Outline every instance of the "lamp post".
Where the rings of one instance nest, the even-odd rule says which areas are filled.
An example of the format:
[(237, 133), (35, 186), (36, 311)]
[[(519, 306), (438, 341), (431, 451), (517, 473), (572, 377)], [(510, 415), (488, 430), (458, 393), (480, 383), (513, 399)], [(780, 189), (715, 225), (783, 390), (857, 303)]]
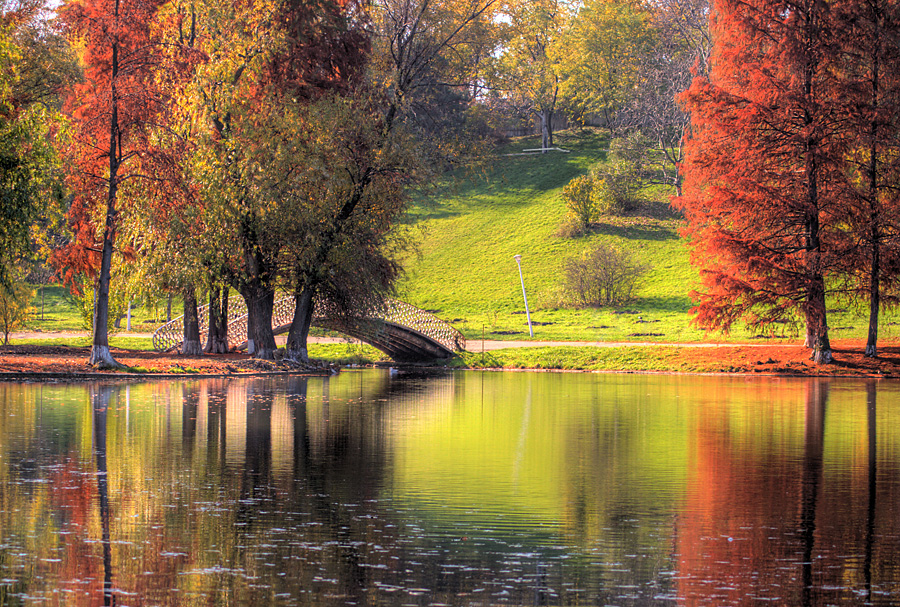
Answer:
[(530, 336), (533, 338), (534, 334), (530, 317), (530, 311), (529, 311), (527, 299), (521, 265), (521, 255), (517, 254), (514, 257), (517, 263), (519, 271), (521, 283), (527, 318), (529, 329)]

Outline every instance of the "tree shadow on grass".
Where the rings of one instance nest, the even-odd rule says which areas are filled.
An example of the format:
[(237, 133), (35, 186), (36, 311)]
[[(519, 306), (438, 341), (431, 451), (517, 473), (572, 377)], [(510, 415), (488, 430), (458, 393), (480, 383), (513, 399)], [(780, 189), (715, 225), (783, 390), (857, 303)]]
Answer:
[(591, 233), (617, 237), (632, 240), (661, 241), (676, 240), (680, 238), (678, 234), (670, 227), (650, 224), (643, 224), (619, 225), (607, 223), (597, 223), (591, 225)]
[(674, 295), (670, 296), (646, 297), (639, 297), (634, 304), (646, 313), (658, 312), (675, 313), (684, 313), (688, 318), (690, 309), (693, 305), (690, 299), (687, 295), (679, 296)]

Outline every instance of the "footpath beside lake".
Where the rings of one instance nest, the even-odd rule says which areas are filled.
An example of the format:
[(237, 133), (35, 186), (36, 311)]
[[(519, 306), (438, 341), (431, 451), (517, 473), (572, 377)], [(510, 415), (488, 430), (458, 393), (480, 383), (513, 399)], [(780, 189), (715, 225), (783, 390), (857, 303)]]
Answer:
[[(746, 344), (718, 344), (714, 343), (674, 344), (577, 342), (512, 342), (471, 340), (468, 351), (453, 359), (426, 365), (462, 369), (518, 369), (612, 372), (751, 374), (810, 376), (900, 377), (900, 343), (882, 346), (876, 359), (864, 358), (862, 343), (834, 341), (835, 363), (830, 365), (816, 365), (809, 360), (809, 350), (796, 343), (770, 342)], [(341, 366), (396, 366), (373, 347), (332, 339), (320, 339), (310, 345), (310, 355), (316, 361), (307, 368), (255, 360), (243, 353), (209, 356), (184, 356), (169, 352), (113, 348), (114, 357), (128, 368), (122, 372), (102, 372), (106, 374), (170, 374), (231, 375), (267, 372), (333, 372)], [(31, 342), (0, 347), (0, 374), (89, 374), (97, 372), (87, 364), (89, 348)]]

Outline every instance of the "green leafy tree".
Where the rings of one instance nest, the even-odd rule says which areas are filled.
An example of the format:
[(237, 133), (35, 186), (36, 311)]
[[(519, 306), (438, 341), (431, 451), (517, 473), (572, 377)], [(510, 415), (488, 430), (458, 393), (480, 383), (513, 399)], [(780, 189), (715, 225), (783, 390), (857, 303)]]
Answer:
[(617, 112), (633, 99), (639, 84), (646, 57), (655, 47), (655, 33), (650, 24), (651, 13), (637, 3), (626, 0), (588, 0), (579, 9), (558, 48), (560, 79), (560, 93), (569, 108), (581, 114), (601, 114), (612, 132)]
[(46, 18), (45, 2), (35, 0), (30, 2), (0, 3), (0, 283), (9, 282), (17, 266), (27, 264), (38, 266), (46, 259), (53, 231), (60, 228), (59, 216), (63, 199), (58, 158), (52, 143), (55, 136), (65, 127), (57, 106), (60, 87), (77, 75), (71, 51)]
[(31, 313), (31, 303), (34, 297), (35, 291), (23, 282), (18, 280), (10, 280), (0, 285), (0, 326), (4, 334), (4, 345), (9, 345), (9, 334), (13, 331), (24, 326)]
[(553, 119), (558, 110), (560, 99), (561, 73), (561, 48), (565, 43), (565, 34), (571, 22), (567, 4), (556, 0), (540, 0), (532, 2), (523, 1), (509, 3), (502, 17), (509, 22), (509, 32), (503, 44), (503, 50), (495, 64), (493, 85), (500, 93), (519, 113), (537, 116), (541, 126), (542, 146), (545, 150), (553, 146)]

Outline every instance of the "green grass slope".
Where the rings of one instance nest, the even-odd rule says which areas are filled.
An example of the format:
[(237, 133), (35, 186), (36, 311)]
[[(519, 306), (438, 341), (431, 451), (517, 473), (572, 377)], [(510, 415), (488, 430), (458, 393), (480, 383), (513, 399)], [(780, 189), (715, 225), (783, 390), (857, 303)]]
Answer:
[[(556, 235), (567, 214), (561, 188), (575, 176), (586, 173), (594, 164), (606, 161), (607, 136), (583, 129), (558, 133), (555, 144), (569, 151), (534, 155), (508, 155), (541, 145), (537, 138), (518, 139), (500, 149), (484, 176), (471, 178), (414, 207), (413, 220), (419, 230), (418, 253), (406, 259), (407, 276), (399, 288), (399, 296), (410, 303), (431, 310), (464, 332), (468, 339), (529, 339), (515, 254), (520, 254), (536, 340), (638, 341), (665, 342), (733, 341), (763, 337), (755, 327), (736, 326), (730, 335), (707, 334), (691, 326), (689, 292), (698, 285), (698, 272), (689, 262), (689, 252), (678, 232), (682, 222), (667, 204), (672, 188), (649, 186), (643, 190), (644, 208), (628, 217), (604, 217), (591, 235), (569, 239)], [(566, 304), (562, 295), (562, 269), (564, 261), (603, 239), (629, 251), (649, 267), (634, 300), (621, 308), (579, 308)], [(866, 324), (864, 315), (830, 300), (829, 319), (832, 339), (865, 339)], [(897, 338), (897, 314), (884, 315), (880, 334), (887, 340)]]
[[(469, 339), (503, 339), (527, 339), (528, 330), (515, 254), (521, 254), (523, 272), (537, 340), (698, 341), (705, 336), (689, 326), (689, 291), (698, 276), (678, 235), (679, 222), (665, 202), (669, 193), (659, 186), (647, 188), (643, 195), (651, 201), (643, 213), (630, 217), (606, 218), (590, 236), (566, 238), (556, 235), (567, 214), (561, 192), (564, 185), (605, 159), (609, 139), (592, 131), (561, 132), (556, 138), (557, 145), (569, 151), (534, 155), (507, 155), (540, 145), (537, 139), (519, 139), (501, 149), (485, 175), (473, 178), (435, 200), (422, 203), (413, 210), (416, 226), (422, 230), (417, 253), (406, 260), (407, 275), (398, 292), (402, 299), (435, 312), (462, 330)], [(621, 308), (580, 309), (566, 306), (562, 290), (562, 269), (564, 262), (602, 239), (631, 252), (651, 268), (643, 279), (636, 300)]]

